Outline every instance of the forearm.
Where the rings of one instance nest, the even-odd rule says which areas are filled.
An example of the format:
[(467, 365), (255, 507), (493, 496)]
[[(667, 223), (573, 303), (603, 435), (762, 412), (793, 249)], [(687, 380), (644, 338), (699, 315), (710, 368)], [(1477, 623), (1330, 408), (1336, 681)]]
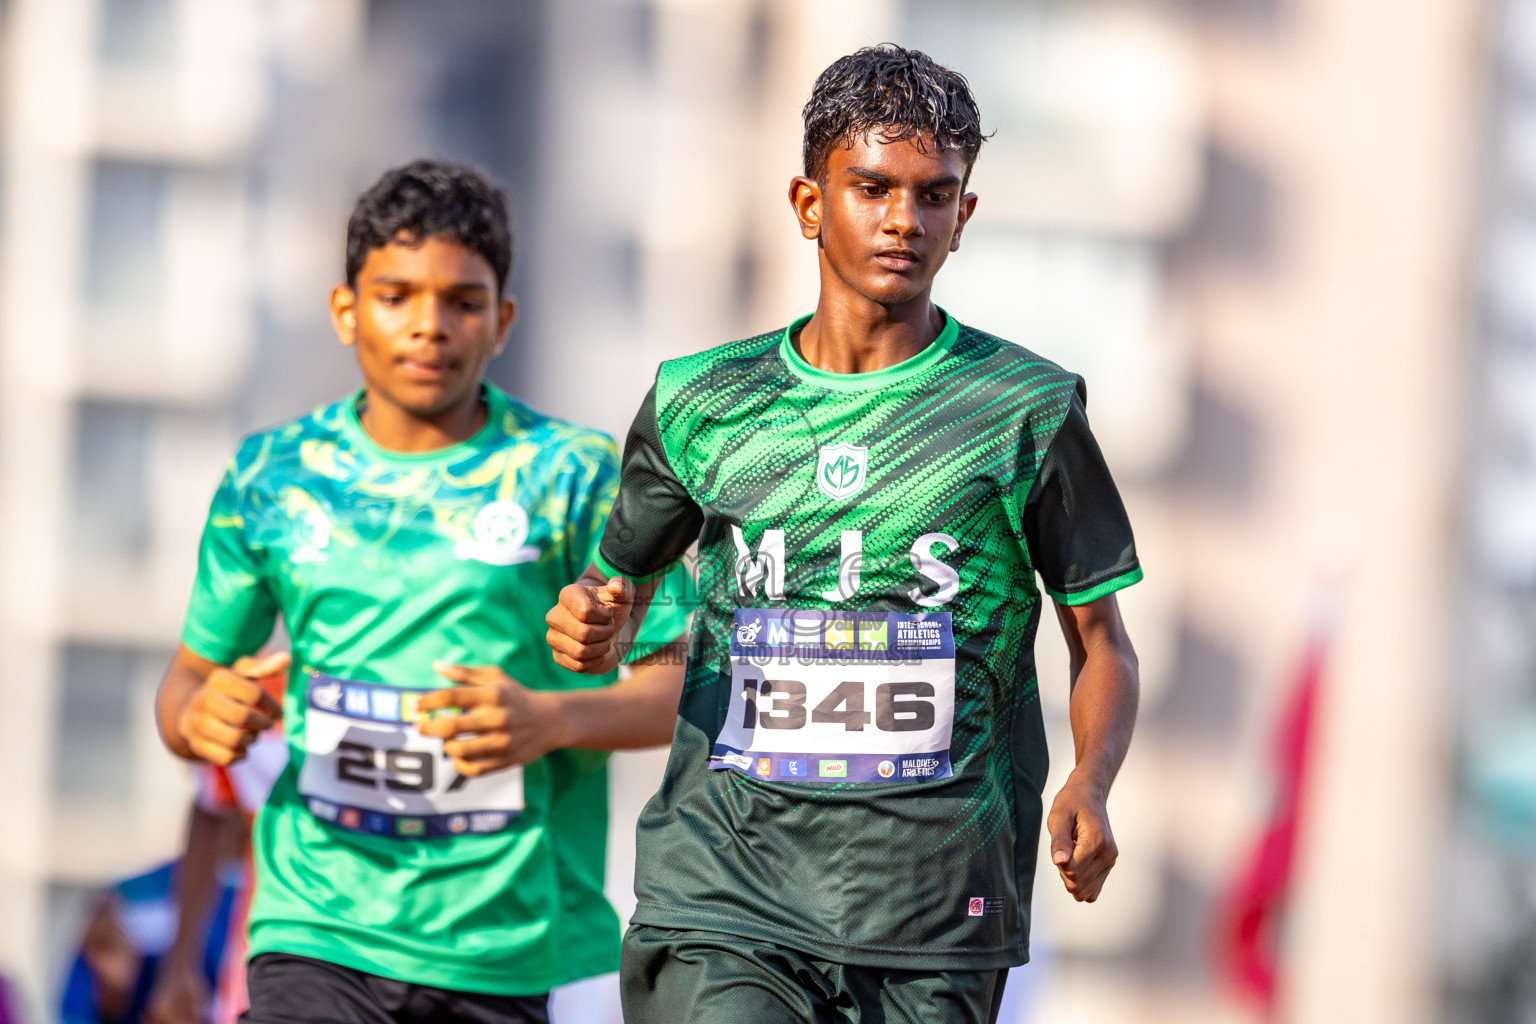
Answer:
[(630, 676), (610, 686), (593, 689), (565, 691), (556, 695), (559, 702), (559, 746), (582, 749), (613, 750), (631, 749), (661, 745), (671, 742), (680, 695), (686, 658), (686, 645), (679, 640), (634, 663)]
[(197, 965), (206, 939), (207, 912), (215, 889), (222, 848), (224, 818), (194, 805), (190, 816), (186, 847), (177, 876), (178, 926), (176, 938), (167, 956), (168, 964), (177, 968), (190, 968)]
[(1079, 663), (1074, 665), (1074, 682), (1070, 704), (1070, 717), (1076, 757), (1075, 772), (1081, 775), (1101, 793), (1107, 793), (1126, 755), (1134, 729), (1139, 699), (1138, 661), (1128, 641), (1121, 638), (1104, 638), (1085, 644)]
[(179, 652), (168, 669), (157, 694), (156, 705), (156, 721), (162, 740), (171, 752), (182, 759), (193, 761), (201, 760), (190, 749), (178, 726), (179, 717), (198, 688), (205, 682), (208, 672), (186, 658)]

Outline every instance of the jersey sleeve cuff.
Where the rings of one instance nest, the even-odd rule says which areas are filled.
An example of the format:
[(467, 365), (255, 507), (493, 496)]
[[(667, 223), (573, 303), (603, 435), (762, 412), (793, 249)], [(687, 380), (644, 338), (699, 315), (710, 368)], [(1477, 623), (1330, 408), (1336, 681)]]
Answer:
[(1143, 571), (1139, 565), (1127, 571), (1084, 590), (1069, 592), (1058, 591), (1047, 585), (1042, 584), (1048, 595), (1059, 604), (1070, 606), (1085, 605), (1143, 580)]
[(189, 622), (182, 631), (181, 642), (188, 650), (199, 657), (217, 664), (228, 666), (240, 657), (251, 652), (237, 650), (200, 630)]
[(605, 559), (600, 550), (593, 557), (594, 565), (610, 578), (623, 577), (637, 586), (652, 582), (666, 575), (673, 568), (670, 564), (655, 572), (643, 575), (635, 574), (621, 570), (615, 567)]

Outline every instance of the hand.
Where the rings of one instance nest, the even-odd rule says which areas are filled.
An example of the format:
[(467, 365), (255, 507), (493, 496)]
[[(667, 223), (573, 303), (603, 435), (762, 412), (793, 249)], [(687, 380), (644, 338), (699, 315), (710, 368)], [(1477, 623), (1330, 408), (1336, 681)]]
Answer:
[(433, 668), (441, 676), (460, 685), (426, 694), (417, 707), (423, 712), (460, 708), (460, 714), (421, 721), (417, 727), (421, 735), (445, 739), (444, 750), (460, 774), (471, 777), (533, 761), (550, 751), (566, 745), (560, 699), (555, 694), (527, 689), (493, 666), (468, 667), (435, 662)]
[(290, 653), (278, 652), (261, 658), (245, 657), (237, 660), (232, 666), (215, 668), (192, 694), (177, 717), (177, 730), (193, 755), (215, 765), (226, 766), (243, 758), (249, 744), (281, 717), (281, 707), (260, 685), (260, 680), (286, 671), (291, 661)]
[(556, 663), (566, 669), (587, 674), (603, 674), (616, 669), (624, 653), (616, 641), (628, 620), (635, 600), (635, 587), (627, 578), (615, 577), (601, 586), (579, 581), (561, 589), (558, 604), (545, 616), (549, 628), (546, 637)]
[(162, 962), (145, 1013), (146, 1024), (204, 1024), (209, 996), (207, 984), (199, 972), (191, 967)]
[(1098, 898), (1108, 874), (1117, 859), (1118, 851), (1109, 826), (1104, 793), (1073, 772), (1058, 794), (1047, 819), (1047, 825), (1051, 838), (1051, 858), (1060, 873), (1067, 890), (1078, 902), (1093, 902)]

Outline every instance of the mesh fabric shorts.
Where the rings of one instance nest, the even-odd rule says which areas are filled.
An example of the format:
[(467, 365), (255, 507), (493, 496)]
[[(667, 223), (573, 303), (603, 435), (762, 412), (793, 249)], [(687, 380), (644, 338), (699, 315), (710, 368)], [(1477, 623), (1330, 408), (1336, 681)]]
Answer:
[(634, 924), (625, 936), (620, 970), (625, 1024), (875, 1024), (993, 1024), (1000, 1010), (1007, 971), (916, 971), (845, 965), (822, 960), (768, 943), (716, 932), (673, 930)]

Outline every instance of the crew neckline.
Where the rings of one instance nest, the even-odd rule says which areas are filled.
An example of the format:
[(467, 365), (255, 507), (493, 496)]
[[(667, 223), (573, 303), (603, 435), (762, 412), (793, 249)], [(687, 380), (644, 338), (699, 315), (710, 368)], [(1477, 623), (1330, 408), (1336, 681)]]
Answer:
[(380, 460), (417, 465), (460, 458), (484, 446), (500, 429), (507, 407), (507, 398), (498, 389), (486, 382), (481, 382), (480, 392), (487, 405), (487, 421), (470, 437), (442, 448), (419, 452), (404, 452), (385, 448), (372, 438), (361, 423), (357, 407), (365, 394), (365, 389), (358, 389), (345, 401), (344, 431), (352, 441)]
[(780, 357), (791, 371), (807, 383), (834, 391), (857, 392), (889, 387), (931, 368), (947, 355), (958, 335), (958, 322), (941, 307), (936, 306), (945, 318), (944, 326), (932, 343), (916, 354), (901, 362), (878, 370), (853, 373), (843, 373), (825, 370), (811, 365), (796, 349), (791, 339), (812, 317), (814, 313), (801, 316), (784, 329), (779, 346)]

